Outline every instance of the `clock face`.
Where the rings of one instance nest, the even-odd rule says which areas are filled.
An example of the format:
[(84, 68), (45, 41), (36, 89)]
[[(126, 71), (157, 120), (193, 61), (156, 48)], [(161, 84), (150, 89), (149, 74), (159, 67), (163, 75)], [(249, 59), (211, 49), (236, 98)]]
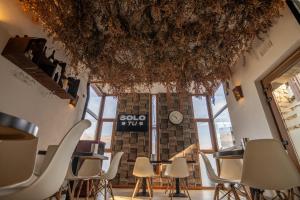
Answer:
[(183, 119), (183, 114), (178, 111), (172, 111), (169, 116), (169, 118), (170, 122), (174, 124), (178, 124), (182, 123)]

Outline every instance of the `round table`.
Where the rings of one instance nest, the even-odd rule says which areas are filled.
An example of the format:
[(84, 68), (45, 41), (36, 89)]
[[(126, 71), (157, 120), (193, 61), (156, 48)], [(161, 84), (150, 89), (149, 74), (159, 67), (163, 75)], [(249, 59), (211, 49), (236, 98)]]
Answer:
[(38, 128), (35, 124), (20, 118), (1, 112), (0, 113), (0, 140), (25, 140), (32, 139), (36, 138), (38, 130)]

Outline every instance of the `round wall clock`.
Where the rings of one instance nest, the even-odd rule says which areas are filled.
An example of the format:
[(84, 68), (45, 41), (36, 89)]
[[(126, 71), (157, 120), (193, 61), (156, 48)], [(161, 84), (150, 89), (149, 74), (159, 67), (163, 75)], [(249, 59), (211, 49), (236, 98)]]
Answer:
[(183, 114), (178, 111), (173, 111), (169, 114), (169, 118), (170, 122), (177, 125), (182, 123), (183, 119)]

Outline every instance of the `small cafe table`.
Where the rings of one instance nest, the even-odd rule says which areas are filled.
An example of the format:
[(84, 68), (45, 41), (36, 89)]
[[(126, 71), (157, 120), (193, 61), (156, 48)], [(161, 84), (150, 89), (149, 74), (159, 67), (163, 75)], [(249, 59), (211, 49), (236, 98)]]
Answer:
[[(181, 193), (180, 186), (180, 180), (179, 178), (175, 178), (175, 183), (176, 181), (175, 188), (176, 188), (175, 193), (170, 194), (170, 196), (175, 197), (187, 197), (187, 195), (183, 193)], [(146, 188), (146, 180), (147, 179), (143, 178), (142, 187), (142, 192), (138, 193), (137, 192), (137, 196), (144, 196), (144, 197), (148, 196), (148, 194)], [(150, 163), (154, 165), (161, 164), (170, 164), (173, 162), (169, 160), (150, 160)], [(195, 163), (197, 163), (194, 161), (187, 161), (188, 164)]]
[(224, 149), (214, 153), (213, 156), (214, 158), (219, 159), (243, 159), (244, 151), (244, 150), (238, 147), (233, 147), (225, 149)]

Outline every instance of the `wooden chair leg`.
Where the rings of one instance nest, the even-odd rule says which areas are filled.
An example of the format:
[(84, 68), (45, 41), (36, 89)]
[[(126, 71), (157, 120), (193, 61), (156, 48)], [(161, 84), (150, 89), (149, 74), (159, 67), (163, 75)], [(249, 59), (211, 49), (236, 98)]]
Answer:
[(235, 200), (240, 200), (240, 198), (238, 194), (234, 185), (229, 186), (231, 187), (233, 195), (234, 195)]
[(171, 183), (170, 187), (171, 185), (170, 190), (170, 195), (169, 195), (171, 200), (173, 199), (173, 193), (174, 195), (173, 188), (174, 184), (173, 186), (175, 179), (171, 178)]
[(170, 186), (170, 181), (168, 177), (167, 180), (167, 186), (165, 192), (166, 195), (168, 191)]
[(108, 182), (108, 184), (110, 191), (111, 196), (113, 200), (115, 200), (114, 197), (112, 186), (111, 182)]
[(248, 191), (248, 187), (247, 189), (244, 185), (241, 185), (244, 191), (246, 200), (252, 200), (252, 199), (249, 189)]
[(86, 180), (86, 200), (90, 199), (89, 198), (89, 180)]
[(136, 194), (140, 184), (140, 178), (138, 178), (133, 192), (132, 197), (133, 198), (134, 198)]
[(77, 192), (77, 200), (79, 200), (80, 193), (82, 188), (83, 182), (83, 180), (80, 180), (79, 189)]
[(152, 192), (151, 185), (150, 178), (146, 178), (146, 184), (148, 189), (149, 195), (149, 197), (152, 198)]
[(215, 188), (214, 196), (214, 200), (218, 200), (219, 199), (218, 195), (219, 197), (218, 193), (219, 195), (219, 184), (217, 184)]
[(186, 178), (185, 181), (185, 186), (186, 190), (189, 200), (191, 200), (191, 199), (188, 189), (188, 183)]

